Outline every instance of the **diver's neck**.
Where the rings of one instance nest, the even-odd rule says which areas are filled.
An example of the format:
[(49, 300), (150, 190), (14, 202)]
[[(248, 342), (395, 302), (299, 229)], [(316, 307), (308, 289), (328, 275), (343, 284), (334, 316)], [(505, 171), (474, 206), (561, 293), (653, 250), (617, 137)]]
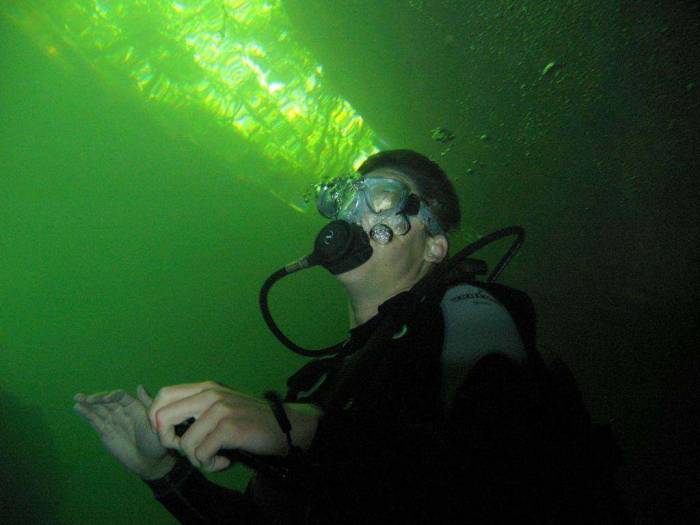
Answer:
[(378, 314), (379, 306), (400, 293), (411, 289), (419, 279), (415, 277), (390, 284), (386, 286), (373, 286), (366, 282), (361, 286), (354, 287), (350, 286), (347, 287), (350, 299), (349, 307), (350, 321), (351, 328), (361, 325), (368, 321)]

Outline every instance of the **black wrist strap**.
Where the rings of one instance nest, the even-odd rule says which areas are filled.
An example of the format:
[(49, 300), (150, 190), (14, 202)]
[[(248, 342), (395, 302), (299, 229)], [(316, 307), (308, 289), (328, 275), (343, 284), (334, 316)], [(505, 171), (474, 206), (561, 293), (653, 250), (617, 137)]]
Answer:
[(194, 471), (193, 465), (184, 457), (169, 451), (168, 453), (176, 458), (173, 468), (161, 478), (157, 479), (142, 479), (146, 484), (150, 486), (153, 491), (156, 498), (161, 498), (174, 492), (176, 493)]
[(301, 454), (301, 449), (293, 444), (291, 436), (292, 427), (284, 408), (282, 399), (277, 392), (271, 390), (265, 392), (264, 395), (265, 399), (269, 402), (273, 413), (281, 429), (286, 435), (290, 455), (293, 454)]

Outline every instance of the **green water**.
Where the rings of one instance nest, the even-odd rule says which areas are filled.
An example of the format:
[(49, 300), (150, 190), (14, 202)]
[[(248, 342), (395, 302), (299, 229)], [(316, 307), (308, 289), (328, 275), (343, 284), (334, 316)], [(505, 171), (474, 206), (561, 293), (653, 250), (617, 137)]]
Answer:
[[(529, 240), (501, 280), (529, 291), (538, 306), (540, 339), (544, 355), (560, 354), (572, 366), (595, 418), (612, 423), (628, 462), (619, 479), (636, 518), (643, 523), (686, 521), (696, 493), (690, 480), (697, 467), (690, 409), (697, 404), (692, 313), (696, 300), (698, 252), (696, 125), (698, 118), (698, 10), (686, 2), (563, 2), (353, 1), (290, 0), (285, 3), (298, 39), (323, 64), (331, 87), (348, 99), (370, 125), (390, 146), (415, 148), (436, 158), (454, 179), (464, 210), (464, 227), (453, 244), (513, 223), (526, 227)], [(68, 70), (37, 49), (26, 35), (0, 17), (0, 458), (3, 523), (128, 524), (174, 522), (151, 498), (149, 490), (105, 453), (93, 431), (71, 410), (73, 394), (144, 384), (153, 391), (168, 384), (214, 379), (250, 393), (282, 387), (286, 376), (304, 361), (283, 349), (267, 331), (256, 306), (259, 286), (271, 271), (308, 252), (322, 220), (293, 210), (247, 180), (268, 165), (253, 158), (232, 166), (190, 141), (170, 135), (132, 98), (78, 65)], [(346, 309), (341, 288), (319, 269), (281, 283), (271, 296), (273, 312), (294, 339), (316, 348), (334, 342), (346, 332)], [(242, 468), (212, 478), (230, 487), (243, 487), (248, 475)], [(456, 134), (451, 150), (431, 138), (430, 129), (443, 126)], [(500, 245), (484, 253), (492, 263)]]

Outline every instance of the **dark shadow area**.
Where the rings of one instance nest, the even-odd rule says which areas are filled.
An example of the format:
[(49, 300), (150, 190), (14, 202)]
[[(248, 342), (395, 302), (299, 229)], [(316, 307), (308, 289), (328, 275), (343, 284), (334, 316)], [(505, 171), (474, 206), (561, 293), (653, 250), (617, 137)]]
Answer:
[[(454, 240), (456, 249), (480, 235), (517, 223), (527, 229), (527, 241), (500, 281), (530, 293), (537, 309), (541, 351), (549, 356), (559, 355), (572, 369), (595, 421), (611, 425), (627, 462), (619, 476), (635, 519), (641, 523), (693, 522), (700, 506), (695, 478), (700, 467), (697, 443), (698, 369), (697, 361), (698, 217), (698, 94), (700, 17), (697, 3), (672, 0), (665, 2), (453, 2), (419, 1), (378, 3), (362, 0), (331, 5), (319, 0), (287, 0), (286, 5), (300, 38), (326, 66), (328, 79), (393, 147), (414, 147), (436, 158), (455, 182), (464, 214), (462, 237)], [(432, 129), (446, 128), (456, 137), (450, 148), (430, 138)]]
[(0, 520), (5, 524), (35, 524), (57, 523), (56, 517), (60, 502), (60, 496), (65, 488), (60, 475), (60, 458), (41, 411), (36, 407), (24, 404), (19, 399), (0, 388), (0, 411), (3, 423), (0, 432), (0, 496), (0, 506), (3, 510)]

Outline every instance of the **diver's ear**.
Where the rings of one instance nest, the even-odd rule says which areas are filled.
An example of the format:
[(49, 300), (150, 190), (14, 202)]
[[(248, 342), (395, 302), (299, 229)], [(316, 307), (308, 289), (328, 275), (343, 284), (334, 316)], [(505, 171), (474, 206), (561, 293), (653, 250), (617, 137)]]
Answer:
[(424, 258), (427, 261), (433, 263), (440, 263), (447, 255), (449, 248), (449, 244), (446, 237), (441, 234), (430, 237), (427, 237)]

